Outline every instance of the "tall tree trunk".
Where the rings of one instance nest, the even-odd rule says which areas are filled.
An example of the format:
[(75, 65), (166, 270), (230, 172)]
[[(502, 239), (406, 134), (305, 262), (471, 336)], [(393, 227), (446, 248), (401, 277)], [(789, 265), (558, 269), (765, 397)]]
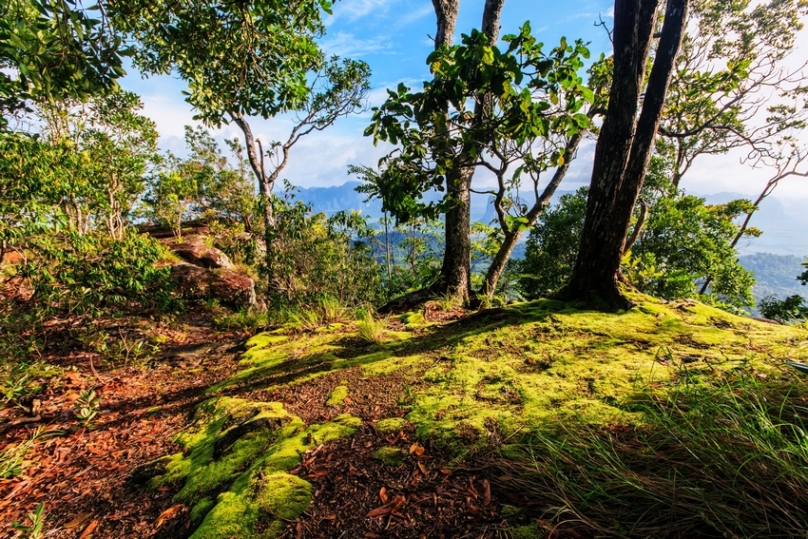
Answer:
[(262, 148), (260, 142), (254, 138), (250, 125), (240, 113), (230, 113), (232, 120), (236, 123), (243, 133), (249, 162), (258, 182), (260, 200), (263, 208), (264, 224), (265, 261), (267, 269), (267, 289), (272, 291), (273, 283), (273, 274), (272, 270), (273, 262), (273, 244), (275, 227), (276, 223), (272, 203), (271, 195), (277, 173), (268, 177), (264, 165)]
[(579, 252), (570, 282), (558, 295), (564, 299), (583, 299), (601, 308), (616, 310), (630, 307), (630, 303), (619, 288), (620, 264), (632, 212), (645, 177), (655, 136), (661, 119), (665, 96), (683, 34), (688, 0), (668, 0), (662, 33), (645, 93), (640, 116), (636, 118), (648, 56), (655, 27), (658, 0), (615, 0), (614, 51), (614, 73), (609, 105), (603, 127), (597, 143), (586, 216)]
[[(445, 244), (444, 257), (441, 272), (437, 282), (431, 287), (432, 293), (441, 293), (450, 295), (462, 303), (468, 303), (471, 297), (471, 240), (470, 236), (471, 220), (470, 214), (471, 184), (475, 168), (473, 164), (476, 159), (472, 156), (480, 154), (481, 148), (477, 145), (465, 149), (456, 159), (454, 169), (447, 174), (446, 182), (447, 192), (451, 198), (451, 204), (445, 216)], [(499, 35), (501, 11), (505, 0), (486, 0), (481, 25), (482, 31), (486, 34), (491, 45), (495, 45)], [(479, 124), (484, 123), (490, 99), (484, 98), (475, 105), (475, 122)], [(438, 18), (438, 34), (441, 35), (442, 17), (447, 11), (439, 12), (438, 6), (447, 3), (440, 0), (433, 0)], [(453, 28), (456, 20), (459, 1), (454, 1), (452, 16), (444, 18), (452, 21), (444, 26)], [(452, 37), (443, 35), (444, 42)], [(436, 48), (440, 44), (436, 38)]]
[[(448, 295), (463, 303), (468, 303), (471, 296), (471, 284), (470, 191), (475, 159), (470, 156), (479, 154), (480, 147), (467, 149), (456, 158), (453, 169), (447, 172), (446, 179), (447, 192), (451, 198), (451, 203), (445, 215), (445, 247), (442, 268), (437, 280), (428, 288), (411, 293), (390, 302), (378, 310), (381, 314), (410, 307), (427, 300), (434, 295)], [(459, 9), (459, 0), (432, 0), (437, 20), (437, 27), (434, 47), (451, 46)], [(495, 44), (498, 38), (501, 11), (505, 0), (486, 0), (482, 20), (482, 28), (488, 37), (491, 44)], [(480, 121), (485, 109), (485, 98), (475, 108), (475, 117)]]
[(437, 32), (435, 38), (435, 49), (437, 49), (442, 45), (450, 46), (452, 44), (454, 31), (459, 11), (459, 4), (460, 0), (432, 0), (437, 20)]

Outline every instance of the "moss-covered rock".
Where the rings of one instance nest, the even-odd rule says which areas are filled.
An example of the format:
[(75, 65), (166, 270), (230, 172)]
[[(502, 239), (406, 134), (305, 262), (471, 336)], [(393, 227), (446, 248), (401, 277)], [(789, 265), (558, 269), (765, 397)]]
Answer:
[(349, 390), (347, 386), (343, 385), (339, 385), (330, 392), (326, 402), (326, 406), (335, 406), (342, 405), (349, 394)]
[(165, 472), (151, 479), (150, 486), (155, 487), (168, 484), (183, 485), (174, 500), (192, 507), (191, 522), (199, 525), (191, 537), (195, 539), (227, 539), (231, 537), (250, 539), (269, 539), (281, 534), (288, 520), (296, 519), (309, 505), (311, 498), (311, 484), (287, 472), (299, 464), (302, 454), (319, 444), (352, 435), (361, 423), (359, 418), (344, 414), (327, 423), (306, 426), (300, 418), (288, 413), (279, 402), (255, 402), (226, 397), (209, 399), (197, 407), (195, 421), (191, 428), (177, 436), (176, 441), (184, 446), (185, 451), (163, 459), (159, 468)]
[(388, 446), (384, 446), (376, 450), (373, 456), (384, 464), (390, 466), (399, 466), (407, 459), (407, 452), (400, 448)]
[(397, 432), (407, 427), (409, 423), (405, 419), (395, 417), (397, 418), (389, 418), (383, 419), (378, 421), (375, 426), (377, 431), (384, 434)]
[(266, 513), (287, 521), (296, 519), (304, 512), (311, 502), (312, 494), (312, 485), (299, 477), (286, 473), (279, 472), (268, 474), (259, 480), (259, 491), (256, 500), (260, 508)]

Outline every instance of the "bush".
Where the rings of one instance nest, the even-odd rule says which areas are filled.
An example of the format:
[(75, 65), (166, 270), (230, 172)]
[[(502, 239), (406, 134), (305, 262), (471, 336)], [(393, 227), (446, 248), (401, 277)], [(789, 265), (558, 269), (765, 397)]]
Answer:
[(29, 263), (20, 268), (20, 274), (30, 280), (35, 290), (34, 301), (39, 307), (61, 314), (84, 314), (96, 316), (106, 312), (121, 311), (140, 312), (144, 310), (175, 312), (181, 309), (181, 304), (173, 293), (175, 287), (170, 277), (170, 268), (154, 266), (164, 255), (163, 247), (154, 239), (129, 229), (120, 240), (100, 234), (81, 235), (71, 232), (44, 235), (31, 247), (33, 254)]

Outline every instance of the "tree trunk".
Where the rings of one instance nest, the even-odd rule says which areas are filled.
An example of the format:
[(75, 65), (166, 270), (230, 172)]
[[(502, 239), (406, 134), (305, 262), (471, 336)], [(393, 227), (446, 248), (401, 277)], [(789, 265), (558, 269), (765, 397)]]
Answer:
[[(268, 177), (264, 166), (262, 149), (259, 142), (254, 137), (249, 124), (240, 113), (230, 113), (231, 119), (237, 124), (244, 134), (247, 153), (249, 162), (258, 182), (259, 196), (263, 207), (264, 225), (265, 259), (267, 270), (267, 289), (272, 290), (272, 278), (273, 254), (272, 247), (276, 222), (272, 205), (271, 194), (275, 176)], [(257, 146), (260, 151), (255, 151)]]
[[(447, 192), (451, 197), (452, 202), (445, 216), (445, 250), (441, 272), (437, 282), (430, 288), (434, 294), (448, 294), (461, 303), (468, 303), (471, 297), (471, 263), (470, 214), (471, 184), (475, 168), (472, 163), (476, 160), (471, 156), (480, 154), (481, 147), (467, 148), (456, 160), (455, 168), (447, 176), (446, 182)], [(505, 0), (486, 0), (482, 20), (482, 31), (487, 35), (491, 46), (496, 44), (499, 32), (501, 11)], [(488, 99), (484, 98), (475, 105), (475, 123), (483, 124), (488, 105)], [(456, 19), (459, 2), (454, 2), (452, 28)], [(441, 17), (438, 13), (438, 26), (440, 35)], [(439, 0), (432, 0), (436, 7), (436, 14)]]
[(621, 259), (632, 212), (644, 179), (663, 109), (664, 99), (683, 34), (687, 0), (669, 0), (660, 41), (646, 89), (639, 121), (636, 117), (648, 55), (655, 26), (658, 0), (615, 0), (614, 51), (614, 74), (607, 114), (597, 143), (586, 216), (579, 252), (570, 282), (558, 295), (563, 299), (582, 299), (600, 308), (613, 310), (629, 308), (631, 304), (619, 289)]
[(459, 10), (459, 0), (432, 0), (436, 15), (437, 21), (437, 32), (435, 38), (435, 49), (437, 49), (442, 45), (450, 46), (452, 44), (454, 31)]
[[(447, 173), (446, 182), (447, 193), (451, 196), (452, 201), (445, 215), (445, 246), (443, 262), (439, 277), (431, 286), (396, 299), (379, 309), (380, 314), (413, 307), (436, 295), (449, 295), (459, 302), (468, 303), (471, 296), (471, 284), (470, 191), (474, 168), (471, 148), (467, 148), (455, 161), (455, 167)], [(434, 40), (436, 49), (443, 45), (451, 46), (459, 9), (459, 0), (432, 0), (437, 19), (437, 32)], [(505, 0), (486, 0), (482, 20), (482, 28), (492, 45), (497, 43), (501, 11)], [(475, 108), (475, 117), (480, 118), (485, 109), (485, 98)], [(480, 147), (474, 149), (479, 154)]]
[[(583, 137), (584, 132), (578, 132), (569, 139), (565, 146), (565, 162), (557, 168), (551, 180), (530, 210), (526, 213), (527, 222), (525, 228), (512, 231), (505, 229), (505, 238), (490, 265), (478, 295), (485, 297), (489, 300), (493, 298), (498, 282), (515, 246), (525, 231), (534, 225), (549, 203), (552, 197), (569, 169), (572, 160), (571, 156), (575, 153)], [(594, 111), (589, 112), (590, 121), (594, 115)], [(504, 222), (501, 226), (505, 226)]]

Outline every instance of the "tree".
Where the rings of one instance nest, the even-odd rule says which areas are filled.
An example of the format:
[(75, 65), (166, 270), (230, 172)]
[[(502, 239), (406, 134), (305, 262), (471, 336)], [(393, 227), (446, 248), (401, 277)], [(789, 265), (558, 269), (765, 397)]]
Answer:
[(93, 95), (118, 88), (116, 80), (125, 74), (121, 58), (121, 40), (111, 32), (102, 8), (97, 5), (86, 9), (76, 0), (53, 2), (42, 0), (10, 0), (0, 10), (0, 129), (6, 129), (9, 115), (26, 110), (26, 101), (33, 98), (43, 101), (71, 98), (83, 101)]
[(3, 188), (14, 194), (9, 201), (9, 222), (19, 227), (24, 220), (51, 220), (64, 225), (81, 236), (97, 228), (105, 229), (111, 238), (121, 238), (128, 213), (143, 190), (146, 170), (155, 154), (158, 135), (154, 123), (139, 113), (143, 105), (135, 94), (119, 90), (93, 98), (86, 103), (69, 100), (29, 103), (40, 126), (37, 136), (22, 132), (3, 135), (8, 151), (3, 157)]
[[(505, 36), (506, 51), (493, 46), (486, 35), (476, 30), (462, 38), (462, 43), (452, 47), (441, 47), (427, 58), (434, 76), (418, 93), (402, 85), (374, 113), (373, 123), (365, 133), (401, 146), (381, 161), (382, 171), (365, 190), (382, 198), (384, 210), (403, 221), (419, 216), (433, 217), (442, 211), (447, 216), (446, 250), (465, 251), (457, 242), (468, 245), (468, 253), (463, 254), (464, 265), (453, 270), (451, 279), (446, 272), (446, 267), (454, 267), (457, 254), (445, 255), (442, 276), (425, 291), (429, 294), (447, 292), (457, 295), (456, 276), (470, 273), (470, 222), (450, 233), (448, 227), (457, 225), (459, 206), (465, 206), (472, 189), (472, 175), (476, 168), (483, 167), (495, 175), (497, 188), (483, 192), (491, 195), (500, 231), (499, 244), (481, 290), (481, 295), (490, 299), (513, 248), (524, 230), (533, 224), (562, 179), (582, 137), (597, 109), (591, 106), (596, 94), (584, 86), (578, 73), (589, 53), (580, 40), (571, 45), (564, 40), (547, 54), (530, 33), (530, 26), (526, 23), (518, 35)], [(528, 207), (519, 197), (519, 187), (524, 177), (530, 178), (536, 201)], [(440, 202), (421, 203), (422, 195), (431, 188), (445, 192)], [(539, 178), (549, 167), (556, 167), (556, 174), (539, 195)], [(600, 72), (600, 61), (592, 73)], [(463, 185), (462, 194), (455, 185)]]
[[(426, 169), (422, 174), (430, 176), (429, 184), (446, 192), (441, 208), (445, 215), (445, 250), (440, 275), (436, 281), (426, 288), (399, 299), (397, 303), (416, 303), (435, 294), (449, 294), (462, 303), (468, 301), (471, 295), (470, 190), (477, 157), (480, 153), (480, 146), (470, 139), (465, 147), (453, 147), (449, 130), (449, 112), (451, 105), (448, 95), (441, 96), (435, 95), (430, 105), (437, 127), (434, 136), (433, 148), (438, 165), (435, 170)], [(436, 52), (450, 50), (460, 5), (459, 0), (433, 0), (437, 23), (436, 34), (434, 40)], [(482, 16), (481, 32), (475, 35), (476, 40), (491, 48), (496, 44), (499, 33), (499, 22), (504, 0), (486, 0)], [(469, 126), (479, 123), (487, 114), (486, 104), (489, 98), (482, 94), (476, 96), (470, 107), (474, 110), (474, 120), (469, 120)], [(387, 136), (375, 126), (365, 132), (380, 140)], [(399, 85), (399, 96), (409, 90)], [(389, 115), (388, 126), (397, 120)], [(411, 198), (405, 204), (412, 206), (416, 202)], [(391, 93), (391, 99), (401, 99)], [(477, 77), (473, 70), (469, 75)], [(395, 136), (391, 141), (396, 143)]]
[[(615, 0), (613, 37), (614, 53), (614, 68), (608, 108), (596, 147), (587, 212), (579, 252), (570, 282), (558, 295), (564, 299), (582, 299), (607, 309), (627, 308), (631, 305), (619, 288), (620, 266), (631, 216), (646, 174), (657, 129), (661, 119), (665, 96), (684, 31), (688, 0), (669, 0), (651, 70), (646, 84), (645, 72), (656, 28), (658, 0)], [(638, 117), (637, 112), (643, 87), (645, 91)]]
[(217, 142), (205, 128), (185, 126), (185, 139), (189, 154), (187, 158), (182, 159), (169, 152), (160, 158), (158, 165), (149, 179), (147, 193), (143, 198), (146, 205), (145, 215), (151, 219), (171, 227), (176, 236), (181, 236), (182, 223), (187, 220), (204, 218), (240, 224), (247, 231), (252, 231), (252, 217), (256, 210), (256, 198), (250, 172), (246, 167), (242, 147), (237, 139), (225, 140), (232, 153), (234, 164), (222, 153)]
[[(669, 177), (670, 167), (664, 167), (665, 176), (648, 175), (641, 195), (647, 206), (647, 221), (632, 248), (624, 255), (621, 266), (624, 278), (642, 292), (670, 300), (698, 296), (701, 283), (710, 278), (714, 283), (708, 301), (739, 311), (752, 305), (753, 273), (741, 266), (732, 242), (739, 229), (735, 221), (752, 203), (747, 200), (735, 200), (726, 204), (708, 205), (701, 198), (679, 192), (672, 187)], [(536, 298), (550, 295), (568, 280), (572, 272), (580, 243), (587, 206), (587, 189), (583, 188), (574, 194), (562, 195), (558, 205), (545, 212), (530, 233), (524, 260), (519, 263), (521, 287), (527, 297)], [(759, 231), (748, 229), (747, 235), (758, 235)], [(640, 208), (635, 210), (635, 221), (639, 218)], [(651, 168), (656, 170), (658, 157)]]
[[(288, 162), (290, 150), (302, 137), (330, 126), (339, 118), (361, 110), (368, 87), (369, 69), (366, 63), (334, 58), (326, 62), (314, 40), (324, 32), (321, 16), (323, 11), (330, 13), (331, 3), (327, 0), (264, 0), (243, 5), (212, 0), (207, 2), (134, 0), (116, 6), (111, 10), (117, 26), (132, 35), (136, 42), (135, 62), (145, 73), (168, 73), (175, 69), (188, 84), (187, 101), (197, 109), (199, 118), (210, 126), (232, 121), (243, 131), (249, 161), (257, 180), (263, 209), (267, 264), (272, 283), (271, 254), (275, 221), (271, 193), (277, 178)], [(269, 150), (265, 155), (262, 143), (253, 136), (247, 117), (258, 116), (266, 119), (290, 111), (299, 112), (295, 126), (286, 141), (269, 143)], [(271, 168), (267, 170), (265, 157), (269, 157)]]
[(722, 154), (739, 147), (747, 152), (745, 160), (754, 167), (780, 160), (782, 141), (805, 127), (808, 110), (804, 103), (805, 88), (804, 71), (808, 61), (790, 67), (786, 61), (792, 56), (798, 31), (803, 27), (800, 17), (808, 8), (801, 0), (776, 0), (754, 5), (747, 1), (733, 2), (694, 0), (689, 11), (688, 24), (666, 101), (657, 150), (668, 155), (673, 164), (673, 185), (678, 188), (683, 177), (700, 156)]
[(520, 287), (526, 297), (533, 299), (549, 296), (561, 288), (568, 281), (575, 263), (586, 211), (587, 189), (582, 188), (574, 193), (561, 195), (558, 204), (543, 212), (535, 226), (531, 228), (526, 245), (525, 258), (517, 262), (520, 275)]

